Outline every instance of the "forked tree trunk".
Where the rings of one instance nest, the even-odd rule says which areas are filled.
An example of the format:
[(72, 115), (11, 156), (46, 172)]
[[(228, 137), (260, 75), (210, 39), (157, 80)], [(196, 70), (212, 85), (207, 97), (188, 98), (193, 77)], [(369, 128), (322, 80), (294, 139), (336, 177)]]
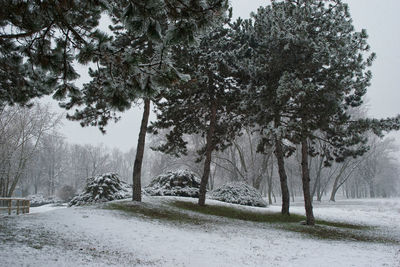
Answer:
[(214, 149), (214, 136), (216, 125), (216, 113), (217, 109), (216, 104), (214, 101), (211, 106), (210, 121), (209, 128), (207, 132), (206, 140), (207, 144), (206, 145), (205, 158), (203, 174), (201, 180), (199, 194), (199, 199), (198, 203), (201, 207), (205, 205), (206, 194), (206, 190), (208, 181), (210, 174), (210, 169), (212, 153)]
[(335, 202), (335, 198), (336, 194), (340, 187), (343, 183), (344, 182), (339, 183), (342, 176), (348, 165), (349, 164), (345, 162), (340, 169), (338, 174), (335, 178), (331, 194), (330, 198), (330, 202), (331, 201)]
[(144, 101), (144, 109), (141, 124), (138, 141), (135, 161), (133, 171), (133, 193), (132, 200), (135, 201), (141, 202), (142, 198), (141, 193), (141, 173), (143, 157), (144, 153), (145, 143), (146, 134), (150, 111), (150, 99), (146, 98)]
[(307, 139), (303, 139), (301, 145), (302, 143), (301, 151), (302, 159), (301, 163), (302, 169), (302, 176), (303, 192), (305, 205), (306, 215), (306, 224), (309, 225), (315, 225), (315, 220), (314, 218), (312, 204), (310, 190), (310, 178), (308, 162), (308, 146)]

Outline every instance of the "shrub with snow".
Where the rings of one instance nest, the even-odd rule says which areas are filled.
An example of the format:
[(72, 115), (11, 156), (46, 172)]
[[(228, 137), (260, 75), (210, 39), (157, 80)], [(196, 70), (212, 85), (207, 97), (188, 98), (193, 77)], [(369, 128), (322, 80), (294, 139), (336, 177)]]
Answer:
[(193, 172), (186, 170), (176, 170), (174, 171), (169, 171), (164, 174), (155, 177), (151, 182), (144, 190), (148, 195), (155, 196), (173, 196), (194, 197), (198, 197), (199, 195), (200, 180)]
[(210, 195), (210, 198), (221, 201), (229, 203), (244, 205), (251, 206), (262, 207), (266, 207), (267, 203), (263, 200), (261, 194), (254, 188), (250, 186), (245, 183), (239, 182), (235, 182), (233, 183), (229, 183), (222, 186), (212, 191)]
[(91, 177), (87, 179), (87, 184), (83, 193), (75, 197), (69, 202), (69, 206), (74, 206), (85, 205), (100, 202), (104, 202), (114, 200), (127, 198), (131, 196), (132, 192), (130, 186), (124, 182), (119, 179), (118, 174), (114, 173), (107, 173), (95, 177)]
[(30, 201), (30, 206), (32, 207), (36, 207), (44, 205), (49, 204), (61, 203), (61, 200), (53, 196), (49, 197), (46, 197), (41, 194), (37, 194), (35, 195), (31, 195), (27, 197)]

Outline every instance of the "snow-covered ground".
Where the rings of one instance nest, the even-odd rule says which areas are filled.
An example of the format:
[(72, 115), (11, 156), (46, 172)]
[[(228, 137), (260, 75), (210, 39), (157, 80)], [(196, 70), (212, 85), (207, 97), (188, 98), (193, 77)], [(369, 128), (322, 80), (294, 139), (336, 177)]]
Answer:
[[(197, 225), (175, 224), (163, 221), (148, 219), (119, 211), (90, 207), (69, 208), (48, 206), (31, 209), (31, 214), (0, 217), (0, 266), (187, 266), (375, 266), (400, 266), (400, 245), (349, 241), (337, 241), (313, 239), (298, 233), (280, 230), (266, 224), (227, 219), (213, 219), (215, 223)], [(395, 239), (400, 240), (400, 199), (378, 200), (345, 200), (334, 203), (314, 203), (316, 217), (323, 219), (332, 219), (378, 226), (380, 230), (392, 234)], [(163, 201), (168, 201), (175, 198), (155, 198), (145, 197), (144, 201), (153, 205)], [(303, 214), (303, 208), (300, 202), (292, 205), (291, 212)], [(267, 210), (280, 211), (279, 205), (271, 205)], [(219, 203), (214, 200), (207, 203)], [(185, 201), (196, 201), (190, 198)]]

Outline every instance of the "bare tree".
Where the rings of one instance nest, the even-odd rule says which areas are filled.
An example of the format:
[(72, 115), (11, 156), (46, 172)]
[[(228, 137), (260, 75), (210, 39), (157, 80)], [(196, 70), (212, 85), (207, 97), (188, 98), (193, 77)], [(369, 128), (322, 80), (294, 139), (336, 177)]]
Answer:
[(0, 112), (0, 130), (1, 134), (0, 149), (1, 158), (0, 167), (0, 196), (12, 196), (20, 179), (26, 170), (28, 162), (32, 157), (37, 149), (43, 135), (50, 131), (60, 124), (61, 116), (51, 112), (49, 106), (44, 106), (36, 104), (31, 108), (24, 108), (17, 106), (2, 108)]

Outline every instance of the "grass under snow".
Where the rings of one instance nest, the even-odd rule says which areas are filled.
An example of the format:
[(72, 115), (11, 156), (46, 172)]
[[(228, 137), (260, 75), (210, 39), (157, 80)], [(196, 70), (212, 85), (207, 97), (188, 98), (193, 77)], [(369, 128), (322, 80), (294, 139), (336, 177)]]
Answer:
[(235, 220), (259, 224), (276, 229), (298, 233), (310, 238), (319, 239), (354, 241), (391, 244), (400, 244), (400, 241), (388, 236), (380, 234), (374, 226), (326, 220), (321, 220), (317, 218), (315, 226), (308, 226), (301, 223), (306, 220), (305, 216), (292, 213), (289, 217), (277, 212), (273, 212), (259, 208), (242, 207), (238, 205), (222, 204), (209, 204), (202, 207), (191, 201), (185, 200), (173, 200), (169, 199), (166, 201), (162, 201), (158, 203), (136, 203), (129, 201), (114, 202), (106, 205), (104, 208), (124, 211), (129, 216), (139, 216), (145, 219), (153, 220), (154, 219), (164, 222), (177, 223), (190, 226), (225, 223), (234, 223)]

